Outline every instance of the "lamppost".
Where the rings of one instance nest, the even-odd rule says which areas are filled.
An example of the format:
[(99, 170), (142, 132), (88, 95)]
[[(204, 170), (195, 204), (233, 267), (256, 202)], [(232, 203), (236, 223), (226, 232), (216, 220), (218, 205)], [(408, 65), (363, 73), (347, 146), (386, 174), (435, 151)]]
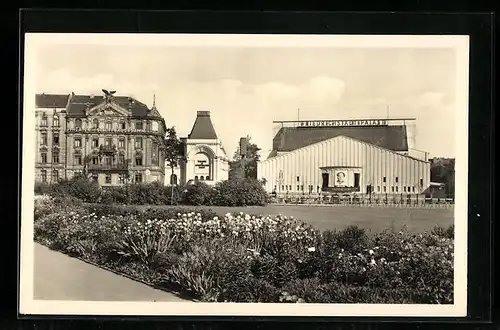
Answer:
[(247, 145), (248, 143), (247, 138), (243, 137), (241, 138), (240, 139), (240, 149), (241, 163), (240, 161), (241, 173), (242, 179), (245, 179), (245, 163), (246, 159), (245, 158), (247, 154)]

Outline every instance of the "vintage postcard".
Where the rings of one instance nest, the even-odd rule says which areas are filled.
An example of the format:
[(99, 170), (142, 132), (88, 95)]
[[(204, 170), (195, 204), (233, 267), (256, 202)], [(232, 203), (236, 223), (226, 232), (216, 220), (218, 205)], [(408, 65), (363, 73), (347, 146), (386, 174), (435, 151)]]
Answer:
[(469, 41), (467, 36), (441, 36), (124, 34), (63, 34), (27, 33), (24, 46), (22, 203), (19, 314), (106, 315), (337, 316), (465, 316), (467, 312), (467, 199)]

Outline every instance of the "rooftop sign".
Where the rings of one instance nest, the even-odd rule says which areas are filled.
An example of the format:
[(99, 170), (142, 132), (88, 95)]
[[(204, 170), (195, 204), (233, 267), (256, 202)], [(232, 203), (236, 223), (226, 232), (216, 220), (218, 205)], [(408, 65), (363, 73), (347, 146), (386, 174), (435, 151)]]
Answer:
[(378, 119), (373, 120), (323, 120), (305, 121), (297, 122), (297, 127), (345, 127), (366, 126), (388, 126), (388, 120)]
[(385, 126), (389, 126), (390, 123), (399, 122), (403, 122), (404, 126), (406, 121), (414, 121), (415, 118), (383, 118), (379, 119), (360, 119), (338, 120), (316, 120), (294, 121), (273, 121), (274, 124), (279, 124), (283, 127), (296, 127), (300, 128), (321, 127), (362, 127)]

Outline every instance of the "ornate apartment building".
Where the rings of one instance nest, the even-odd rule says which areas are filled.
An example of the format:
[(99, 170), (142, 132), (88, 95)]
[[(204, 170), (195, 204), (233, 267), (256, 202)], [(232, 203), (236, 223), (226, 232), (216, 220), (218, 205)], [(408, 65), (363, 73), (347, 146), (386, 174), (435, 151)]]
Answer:
[(60, 179), (69, 179), (85, 171), (91, 177), (102, 186), (118, 185), (126, 183), (133, 183), (158, 181), (163, 183), (165, 175), (164, 140), (166, 129), (165, 122), (154, 105), (150, 108), (143, 103), (131, 97), (123, 96), (114, 96), (114, 92), (103, 90), (105, 96), (84, 95), (36, 94), (36, 139), (37, 151), (35, 168), (37, 182), (55, 182)]

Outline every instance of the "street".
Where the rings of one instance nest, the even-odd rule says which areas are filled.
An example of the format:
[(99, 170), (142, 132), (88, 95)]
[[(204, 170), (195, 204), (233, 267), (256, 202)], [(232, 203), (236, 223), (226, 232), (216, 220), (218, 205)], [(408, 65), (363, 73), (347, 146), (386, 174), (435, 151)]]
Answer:
[(172, 302), (184, 300), (171, 293), (155, 289), (143, 284), (99, 268), (50, 249), (35, 242), (34, 247), (34, 300), (60, 300), (83, 301), (153, 301)]

